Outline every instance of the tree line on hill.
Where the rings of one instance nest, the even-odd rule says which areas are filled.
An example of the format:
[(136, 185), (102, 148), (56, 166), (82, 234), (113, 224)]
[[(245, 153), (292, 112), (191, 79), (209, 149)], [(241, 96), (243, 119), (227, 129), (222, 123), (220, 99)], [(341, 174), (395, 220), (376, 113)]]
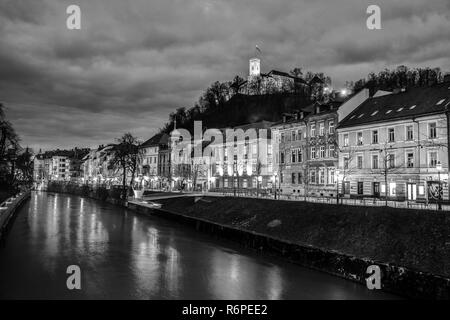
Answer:
[[(304, 80), (308, 84), (315, 78), (321, 80), (311, 85), (302, 86), (300, 90), (294, 87), (281, 88), (277, 91), (263, 95), (244, 95), (239, 93), (240, 86), (245, 80), (239, 76), (235, 76), (232, 81), (221, 82), (217, 81), (211, 84), (203, 93), (192, 108), (178, 107), (175, 112), (170, 113), (168, 122), (159, 131), (163, 133), (169, 133), (173, 130), (176, 119), (177, 127), (192, 131), (194, 121), (201, 121), (210, 128), (219, 128), (239, 125), (263, 120), (272, 121), (280, 121), (283, 113), (304, 107), (316, 102), (323, 103), (330, 99), (331, 92), (322, 89), (331, 85), (331, 78), (323, 73), (303, 72), (301, 68), (294, 68), (289, 74)], [(391, 70), (386, 68), (378, 73), (371, 72), (366, 77), (355, 82), (351, 81), (346, 82), (345, 87), (354, 94), (367, 87), (372, 95), (378, 90), (392, 91), (396, 89), (431, 85), (441, 82), (443, 78), (443, 74), (440, 69), (427, 67), (419, 68), (411, 68), (402, 65)]]

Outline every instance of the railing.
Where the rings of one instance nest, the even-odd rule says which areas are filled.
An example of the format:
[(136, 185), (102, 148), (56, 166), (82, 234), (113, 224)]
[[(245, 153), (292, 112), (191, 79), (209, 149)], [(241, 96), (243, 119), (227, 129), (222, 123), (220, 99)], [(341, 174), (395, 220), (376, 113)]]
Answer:
[[(233, 189), (229, 188), (227, 189), (215, 189), (209, 192), (220, 194), (227, 196), (245, 197), (254, 198), (261, 198), (278, 200), (295, 201), (304, 201), (314, 203), (333, 204), (337, 204), (337, 200), (336, 197), (321, 197), (311, 196), (297, 195), (277, 194), (275, 199), (275, 195), (270, 192), (260, 192), (257, 196), (254, 190), (246, 191), (241, 189), (236, 191), (236, 194)], [(428, 203), (412, 201), (398, 201), (390, 200), (386, 201), (382, 199), (372, 198), (345, 198), (339, 197), (339, 205), (344, 205), (376, 207), (381, 207), (386, 206), (396, 208), (430, 210), (440, 211), (438, 203)], [(450, 204), (446, 203), (441, 203), (442, 211), (450, 211)]]

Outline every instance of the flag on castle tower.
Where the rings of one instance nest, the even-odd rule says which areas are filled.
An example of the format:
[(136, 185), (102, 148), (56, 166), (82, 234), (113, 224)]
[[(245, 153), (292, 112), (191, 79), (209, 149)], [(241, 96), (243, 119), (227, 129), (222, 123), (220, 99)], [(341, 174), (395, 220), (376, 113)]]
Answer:
[(257, 44), (255, 47), (256, 52), (258, 53), (259, 51), (260, 55), (262, 53), (259, 47), (258, 46)]

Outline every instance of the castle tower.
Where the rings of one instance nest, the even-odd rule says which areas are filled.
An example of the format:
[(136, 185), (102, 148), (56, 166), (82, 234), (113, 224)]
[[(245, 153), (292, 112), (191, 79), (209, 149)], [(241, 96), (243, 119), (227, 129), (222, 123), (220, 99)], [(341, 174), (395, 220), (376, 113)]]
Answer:
[(249, 60), (249, 77), (252, 77), (259, 76), (261, 71), (260, 68), (260, 59), (255, 57)]

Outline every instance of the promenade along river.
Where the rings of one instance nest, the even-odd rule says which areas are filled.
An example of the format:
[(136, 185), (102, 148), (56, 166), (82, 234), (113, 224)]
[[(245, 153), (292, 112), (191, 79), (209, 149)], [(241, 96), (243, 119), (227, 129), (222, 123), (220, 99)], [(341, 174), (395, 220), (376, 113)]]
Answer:
[[(159, 218), (139, 215), (125, 209), (90, 199), (60, 194), (44, 193), (33, 193), (30, 200), (20, 209), (10, 231), (0, 249), (0, 298), (4, 298), (118, 299), (361, 299), (396, 298), (386, 293), (370, 291), (364, 286), (323, 273), (306, 269), (274, 257), (269, 257), (243, 248), (231, 242), (218, 240), (177, 223)], [(81, 270), (81, 290), (68, 290), (66, 284), (67, 277), (66, 270), (69, 265), (78, 265)]]

